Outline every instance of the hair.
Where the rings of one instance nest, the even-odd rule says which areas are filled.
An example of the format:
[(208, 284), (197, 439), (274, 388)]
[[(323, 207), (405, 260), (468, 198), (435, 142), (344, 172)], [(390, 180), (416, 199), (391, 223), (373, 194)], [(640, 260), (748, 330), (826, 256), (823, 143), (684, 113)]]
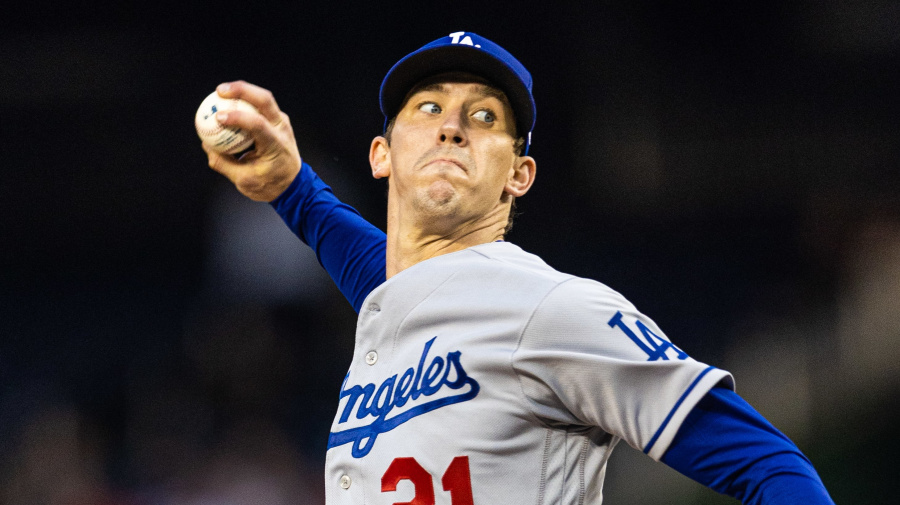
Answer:
[[(433, 76), (421, 81), (409, 91), (398, 109), (402, 110), (412, 95), (422, 88), (445, 78), (447, 74), (443, 74), (440, 76)], [(512, 124), (516, 130), (513, 135), (515, 139), (513, 146), (513, 151), (516, 156), (521, 156), (526, 142), (525, 136), (519, 136), (515, 119), (515, 110)], [(517, 211), (515, 196), (510, 196), (511, 199), (509, 216), (503, 234), (504, 239), (511, 229), (512, 229), (515, 217), (519, 215)], [(390, 146), (392, 133), (397, 117), (397, 113), (388, 121), (383, 134), (389, 147)], [(488, 81), (466, 74), (464, 80), (478, 82), (499, 89)], [(462, 76), (463, 74), (452, 73), (451, 75), (458, 75)]]

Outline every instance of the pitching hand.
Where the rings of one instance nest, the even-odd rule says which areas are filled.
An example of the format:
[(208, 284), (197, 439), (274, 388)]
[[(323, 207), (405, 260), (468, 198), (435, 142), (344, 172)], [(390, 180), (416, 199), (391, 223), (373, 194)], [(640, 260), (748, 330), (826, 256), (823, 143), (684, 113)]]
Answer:
[(236, 159), (230, 155), (217, 153), (203, 143), (203, 149), (207, 153), (209, 166), (229, 179), (241, 193), (253, 200), (270, 202), (284, 192), (300, 171), (301, 159), (288, 115), (280, 110), (271, 92), (265, 89), (243, 81), (220, 84), (216, 90), (221, 97), (243, 99), (256, 107), (259, 112), (239, 111), (219, 111), (216, 118), (222, 125), (239, 127), (253, 136), (255, 148)]

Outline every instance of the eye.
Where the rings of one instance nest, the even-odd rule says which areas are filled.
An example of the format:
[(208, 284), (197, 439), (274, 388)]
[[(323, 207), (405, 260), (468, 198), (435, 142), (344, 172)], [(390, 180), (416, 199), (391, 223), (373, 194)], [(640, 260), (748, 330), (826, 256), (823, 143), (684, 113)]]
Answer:
[(431, 114), (438, 114), (441, 112), (441, 108), (436, 104), (432, 102), (426, 102), (419, 106), (419, 110)]
[(473, 114), (473, 117), (480, 121), (487, 123), (493, 123), (495, 120), (495, 116), (491, 111), (487, 110), (479, 110)]

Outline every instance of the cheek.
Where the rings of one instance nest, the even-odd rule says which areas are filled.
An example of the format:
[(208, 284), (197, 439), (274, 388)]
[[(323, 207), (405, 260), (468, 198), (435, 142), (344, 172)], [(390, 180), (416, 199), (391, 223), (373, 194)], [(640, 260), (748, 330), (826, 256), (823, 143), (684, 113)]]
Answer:
[(510, 169), (513, 165), (515, 158), (511, 143), (505, 137), (504, 139), (492, 142), (489, 147), (485, 152), (482, 166), (491, 168), (486, 176), (499, 183), (505, 183)]
[(422, 145), (422, 132), (417, 129), (398, 125), (395, 129), (392, 135), (391, 150), (391, 158), (393, 167), (402, 169), (411, 166), (416, 160), (419, 155), (416, 147)]

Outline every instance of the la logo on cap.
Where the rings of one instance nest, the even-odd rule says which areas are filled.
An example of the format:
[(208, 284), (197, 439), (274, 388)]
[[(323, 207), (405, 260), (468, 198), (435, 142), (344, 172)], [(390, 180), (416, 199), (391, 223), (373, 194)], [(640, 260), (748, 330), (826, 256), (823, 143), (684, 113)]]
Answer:
[(456, 32), (449, 34), (452, 44), (459, 44), (472, 46), (478, 48), (482, 46), (474, 44), (470, 36), (466, 35), (465, 37), (460, 40), (461, 35), (462, 37), (467, 32)]

